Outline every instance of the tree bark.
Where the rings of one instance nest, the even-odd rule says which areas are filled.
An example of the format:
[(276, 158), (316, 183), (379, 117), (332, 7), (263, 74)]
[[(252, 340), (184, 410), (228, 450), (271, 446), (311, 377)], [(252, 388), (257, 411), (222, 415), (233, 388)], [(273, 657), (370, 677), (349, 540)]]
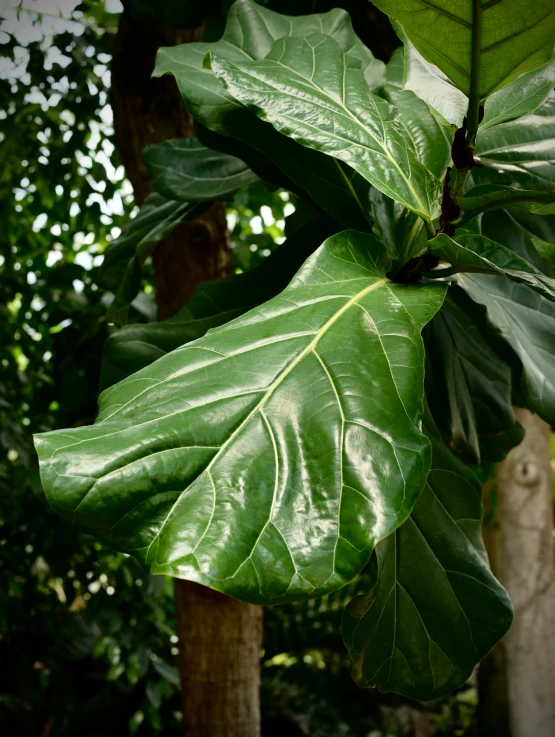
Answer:
[[(175, 579), (177, 633), (179, 637), (179, 661), (183, 690), (184, 736), (189, 737), (260, 737), (259, 697), (259, 668), (262, 628), (262, 611), (260, 607), (243, 604), (197, 584)], [(127, 175), (133, 186), (137, 202), (141, 204), (153, 188), (140, 152), (147, 144), (193, 135), (192, 121), (182, 101), (173, 78), (151, 79), (158, 47), (200, 40), (204, 29), (180, 30), (135, 21), (126, 9), (122, 15), (114, 46), (112, 70), (112, 101), (116, 142)], [(195, 221), (178, 226), (171, 235), (156, 247), (153, 258), (159, 319), (168, 319), (185, 305), (195, 288), (203, 281), (220, 277), (230, 272), (232, 263), (227, 231), (224, 204), (218, 203)]]
[(262, 607), (247, 605), (192, 582), (176, 580), (178, 631), (186, 634), (180, 645), (179, 660), (183, 683), (184, 701), (183, 705), (184, 721), (187, 725), (186, 734), (196, 737), (256, 737), (260, 734), (259, 691), (260, 682), (259, 667), (262, 633)]
[(555, 680), (555, 611), (552, 477), (550, 445), (550, 428), (539, 418), (528, 411), (518, 409), (515, 414), (526, 430), (526, 435), (521, 445), (513, 449), (505, 461), (499, 464), (497, 476), (497, 521), (489, 549), (493, 569), (511, 597), (515, 611), (514, 622), (509, 632), (485, 663), (482, 675), (484, 708), (482, 712), (482, 734), (516, 737), (550, 737), (555, 734), (555, 700), (552, 693)]

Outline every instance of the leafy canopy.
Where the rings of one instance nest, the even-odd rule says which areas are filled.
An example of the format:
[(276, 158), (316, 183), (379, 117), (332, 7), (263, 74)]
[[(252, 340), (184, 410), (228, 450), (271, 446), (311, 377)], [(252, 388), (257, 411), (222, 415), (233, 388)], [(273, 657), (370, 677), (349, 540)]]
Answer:
[(232, 7), (222, 40), (160, 50), (155, 75), (172, 74), (194, 119), (199, 141), (167, 142), (144, 152), (157, 191), (109, 250), (100, 274), (125, 309), (138, 292), (144, 260), (168, 227), (249, 182), (290, 191), (298, 207), (286, 225), (286, 239), (258, 269), (201, 286), (184, 310), (168, 322), (125, 326), (107, 341), (103, 374), (105, 389), (95, 425), (39, 435), (36, 439), (44, 488), (54, 510), (137, 559), (150, 570), (198, 581), (245, 601), (270, 604), (315, 596), (342, 587), (363, 571), (372, 591), (349, 604), (342, 624), (357, 683), (422, 699), (436, 698), (459, 686), (510, 625), (512, 610), (506, 593), (492, 575), (480, 537), (482, 509), (479, 484), (465, 462), (502, 459), (523, 437), (511, 407), (514, 399), (555, 424), (554, 298), (553, 131), (552, 65), (554, 12), (551, 3), (510, 0), (428, 4), (379, 0), (376, 5), (392, 15), (405, 48), (384, 67), (357, 38), (344, 11), (287, 18), (263, 8), (252, 0), (239, 0)]

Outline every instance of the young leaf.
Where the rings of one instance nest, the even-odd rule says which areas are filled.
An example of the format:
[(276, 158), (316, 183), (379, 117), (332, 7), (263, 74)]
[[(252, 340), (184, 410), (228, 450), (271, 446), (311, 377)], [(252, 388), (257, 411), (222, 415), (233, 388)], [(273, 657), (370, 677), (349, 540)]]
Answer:
[[(549, 62), (552, 56), (555, 42), (555, 11), (552, 0), (536, 0), (533, 4), (527, 0), (481, 0), (480, 74), (479, 87), (479, 99), (484, 100), (493, 92), (514, 81), (523, 74), (536, 70)], [(472, 58), (473, 0), (460, 0), (456, 3), (442, 0), (433, 4), (415, 0), (374, 0), (375, 5), (399, 23), (408, 38), (424, 58), (438, 67), (459, 90), (469, 96)]]
[(378, 574), (376, 585), (368, 594), (354, 598), (346, 608), (343, 621), (343, 638), (354, 662), (353, 677), (359, 686), (376, 687), (383, 692), (393, 691), (410, 698), (427, 701), (441, 697), (465, 682), (475, 666), (507, 631), (512, 620), (512, 607), (508, 596), (490, 570), (481, 535), (481, 487), (476, 477), (437, 438), (432, 437), (432, 466), (425, 489), (416, 503), (410, 518), (395, 532), (377, 546)]
[(94, 275), (95, 281), (104, 288), (114, 292), (115, 296), (108, 311), (108, 318), (120, 323), (126, 323), (128, 308), (139, 292), (143, 264), (151, 254), (157, 243), (167, 237), (181, 223), (195, 219), (211, 206), (211, 202), (184, 202), (166, 199), (157, 193), (152, 193), (145, 201), (136, 217), (127, 224), (118, 238), (109, 245), (105, 252), (103, 262)]
[(478, 307), (460, 288), (452, 285), (440, 310), (424, 331), (426, 350), (426, 397), (435, 422), (446, 443), (455, 454), (467, 463), (496, 462), (503, 460), (511, 448), (519, 444), (523, 436), (523, 429), (515, 418), (511, 401), (511, 371), (509, 365), (492, 349), (492, 337), (483, 308)]
[(149, 146), (143, 150), (143, 158), (152, 181), (154, 190), (169, 199), (190, 202), (222, 199), (244, 186), (256, 183), (259, 179), (244, 162), (235, 157), (220, 153), (205, 147), (194, 137), (170, 140)]
[(50, 503), (59, 513), (141, 560), (151, 571), (194, 580), (251, 603), (277, 603), (316, 595), (345, 585), (367, 562), (373, 546), (406, 519), (425, 482), (429, 468), (429, 441), (422, 432), (424, 350), (420, 331), (439, 308), (446, 290), (443, 284), (400, 285), (385, 277), (390, 264), (382, 246), (371, 236), (349, 230), (328, 240), (307, 262), (281, 296), (165, 357), (103, 393), (96, 425), (36, 436), (42, 479)]
[(168, 353), (191, 341), (204, 336), (208, 330), (220, 326), (241, 315), (257, 305), (274, 297), (285, 288), (296, 272), (313, 251), (337, 229), (334, 222), (324, 218), (310, 221), (291, 236), (258, 267), (249, 272), (203, 283), (197, 289), (185, 307), (170, 319), (162, 322), (140, 323), (126, 326), (109, 336), (104, 346), (102, 358), (100, 386), (102, 390), (126, 378)]
[(299, 38), (314, 32), (325, 33), (334, 38), (353, 63), (360, 67), (369, 85), (373, 88), (381, 83), (385, 68), (382, 62), (376, 60), (354, 33), (348, 13), (335, 9), (328, 13), (294, 17), (282, 15), (263, 8), (253, 0), (238, 0), (230, 10), (224, 35), (221, 40), (213, 43), (187, 43), (179, 46), (159, 49), (154, 76), (160, 76), (167, 73), (174, 75), (187, 107), (197, 122), (214, 132), (237, 139), (266, 157), (327, 213), (348, 227), (367, 229), (364, 207), (351, 183), (353, 173), (334, 159), (302, 147), (264, 123), (230, 96), (221, 82), (204, 63), (208, 51), (228, 60), (252, 60), (265, 58), (276, 39), (286, 37)]
[(373, 220), (372, 233), (386, 246), (388, 254), (392, 260), (404, 264), (411, 258), (424, 254), (427, 250), (427, 237), (424, 222), (417, 215), (374, 188), (371, 189), (369, 200), (369, 211)]
[(482, 163), (507, 176), (509, 180), (522, 189), (532, 189), (555, 190), (555, 93), (552, 92), (546, 102), (536, 112), (516, 120), (493, 127), (479, 134), (477, 138), (476, 153)]
[(552, 338), (555, 334), (555, 304), (548, 300), (526, 285), (515, 283), (505, 277), (489, 276), (465, 273), (456, 275), (457, 280), (474, 301), (485, 306), (490, 320), (519, 357), (523, 367), (522, 384), (522, 392), (529, 408), (551, 425), (555, 425), (555, 342)]
[(304, 39), (278, 39), (267, 58), (259, 61), (235, 61), (212, 55), (212, 67), (234, 97), (273, 125), (278, 130), (302, 144), (323, 152), (346, 163), (382, 192), (429, 221), (439, 214), (441, 184), (438, 178), (429, 171), (417, 155), (412, 139), (400, 125), (394, 108), (385, 101), (371, 93), (360, 66), (352, 61), (332, 38), (319, 34), (313, 34)]
[(481, 235), (460, 235), (455, 240), (444, 234), (440, 234), (428, 243), (432, 254), (441, 260), (446, 261), (456, 267), (461, 267), (461, 271), (488, 271), (502, 275), (513, 281), (523, 283), (547, 299), (555, 302), (555, 280), (544, 275), (541, 271), (506, 247)]

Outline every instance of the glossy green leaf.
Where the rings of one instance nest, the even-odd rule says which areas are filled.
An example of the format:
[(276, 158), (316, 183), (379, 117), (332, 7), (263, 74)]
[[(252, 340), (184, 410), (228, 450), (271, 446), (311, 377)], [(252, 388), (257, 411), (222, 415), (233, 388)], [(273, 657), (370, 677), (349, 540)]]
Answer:
[(551, 425), (555, 425), (555, 342), (552, 338), (555, 334), (555, 304), (524, 284), (518, 284), (504, 277), (465, 273), (456, 275), (457, 280), (474, 301), (486, 307), (489, 319), (518, 356), (522, 364), (522, 393), (530, 409), (535, 412)]
[(277, 41), (266, 58), (259, 61), (235, 61), (212, 55), (212, 67), (234, 97), (286, 135), (292, 137), (304, 146), (308, 146), (337, 158), (346, 163), (382, 192), (428, 220), (438, 216), (441, 193), (441, 183), (422, 162), (413, 137), (401, 126), (394, 107), (371, 93), (359, 64), (352, 61), (332, 38), (318, 33), (302, 39), (285, 38)]
[(94, 275), (95, 281), (104, 288), (114, 292), (115, 296), (108, 311), (108, 318), (121, 323), (125, 323), (129, 306), (139, 292), (143, 264), (150, 255), (158, 242), (169, 236), (180, 223), (195, 219), (210, 206), (210, 202), (196, 203), (168, 200), (154, 192), (145, 201), (136, 217), (128, 223), (118, 238), (109, 245), (105, 252), (103, 262)]
[(396, 108), (399, 125), (405, 130), (407, 140), (417, 158), (438, 180), (442, 179), (450, 162), (453, 134), (444, 127), (431, 113), (427, 105), (412, 92), (408, 90), (397, 90), (392, 87), (387, 90), (387, 98)]
[(100, 386), (102, 390), (126, 378), (166, 354), (191, 341), (204, 336), (209, 329), (222, 325), (281, 292), (311, 253), (329, 236), (334, 232), (335, 224), (327, 219), (310, 220), (291, 236), (258, 267), (249, 272), (203, 283), (197, 289), (185, 307), (173, 317), (163, 322), (142, 323), (127, 325), (110, 336), (104, 346), (102, 360)]
[(409, 519), (395, 532), (377, 546), (378, 576), (375, 586), (368, 594), (356, 597), (347, 605), (343, 621), (343, 637), (354, 662), (353, 677), (361, 687), (375, 687), (384, 692), (394, 691), (408, 697), (425, 701), (441, 697), (465, 682), (475, 666), (507, 631), (512, 619), (512, 609), (508, 595), (491, 573), (481, 535), (481, 487), (475, 476), (436, 438), (432, 438), (432, 466), (425, 489), (417, 502)]
[(408, 39), (400, 26), (396, 24), (398, 33), (404, 44), (404, 88), (410, 90), (426, 103), (435, 114), (447, 124), (457, 128), (461, 127), (468, 108), (468, 97), (450, 82), (446, 75), (436, 66), (428, 62)]
[(545, 298), (555, 302), (555, 279), (548, 277), (530, 263), (516, 254), (512, 250), (481, 235), (461, 235), (454, 239), (442, 233), (429, 242), (430, 252), (442, 261), (446, 261), (462, 271), (489, 271), (500, 274), (513, 281), (525, 284)]
[(429, 467), (429, 441), (422, 432), (424, 349), (420, 332), (443, 302), (445, 284), (400, 285), (389, 281), (385, 275), (390, 265), (383, 247), (371, 236), (349, 230), (328, 240), (307, 262), (281, 296), (168, 355), (102, 394), (97, 424), (36, 436), (42, 481), (53, 509), (140, 560), (153, 572), (191, 579), (248, 602), (274, 603), (317, 595), (344, 585), (367, 563), (373, 546), (405, 520), (424, 485)]
[[(532, 189), (555, 190), (555, 93), (552, 92), (546, 102), (533, 113), (513, 121), (493, 127), (478, 135), (476, 149), (476, 153), (482, 163), (499, 173), (505, 175), (508, 181), (523, 189)], [(478, 177), (488, 173), (478, 171)]]
[(168, 199), (189, 202), (223, 199), (244, 186), (256, 183), (259, 179), (244, 162), (235, 157), (213, 151), (201, 144), (196, 137), (175, 139), (152, 145), (143, 150), (143, 157), (155, 191)]
[(512, 83), (493, 93), (486, 101), (484, 108), (484, 116), (480, 124), (478, 136), (492, 126), (519, 118), (534, 111), (546, 102), (555, 85), (555, 56), (551, 62), (541, 69), (522, 75)]
[(455, 454), (467, 463), (496, 462), (503, 460), (510, 449), (522, 442), (523, 429), (515, 418), (511, 401), (511, 371), (509, 366), (491, 347), (492, 337), (483, 308), (479, 307), (458, 287), (452, 285), (441, 309), (424, 331), (426, 350), (426, 396), (434, 420), (446, 443)]
[[(555, 10), (552, 0), (536, 0), (533, 4), (527, 0), (481, 0), (481, 33), (480, 46), (481, 54), (479, 96), (484, 101), (491, 93), (514, 81), (523, 74), (534, 71), (548, 63), (551, 59), (555, 42)], [(376, 6), (400, 24), (405, 34), (424, 58), (438, 67), (458, 89), (468, 95), (470, 90), (472, 47), (473, 0), (438, 0), (432, 4), (419, 0), (373, 0)]]
[[(213, 132), (238, 140), (265, 156), (299, 187), (303, 190), (327, 213), (348, 227), (367, 229), (364, 207), (351, 183), (353, 172), (336, 160), (300, 146), (259, 119), (234, 99), (204, 62), (208, 52), (233, 61), (262, 59), (269, 53), (276, 39), (285, 37), (300, 38), (314, 32), (327, 33), (336, 40), (352, 62), (359, 67), (371, 87), (380, 85), (385, 72), (383, 62), (377, 61), (354, 33), (348, 13), (337, 9), (327, 13), (293, 17), (282, 15), (263, 8), (252, 0), (239, 0), (231, 7), (225, 32), (221, 40), (213, 43), (191, 43), (159, 49), (154, 75), (173, 74), (188, 109), (197, 121)], [(248, 158), (240, 156), (261, 176), (260, 170), (254, 167)]]
[(461, 208), (464, 219), (470, 219), (483, 212), (511, 207), (519, 207), (534, 213), (544, 215), (553, 214), (552, 210), (555, 206), (555, 192), (509, 188), (503, 185), (492, 183), (484, 183), (473, 187), (460, 197), (455, 199)]

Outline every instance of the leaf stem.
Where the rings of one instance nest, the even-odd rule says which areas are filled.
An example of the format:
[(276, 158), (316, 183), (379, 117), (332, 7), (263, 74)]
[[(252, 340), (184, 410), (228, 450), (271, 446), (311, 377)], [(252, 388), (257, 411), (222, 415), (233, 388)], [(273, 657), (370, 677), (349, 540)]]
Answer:
[(473, 15), (472, 19), (471, 68), (468, 111), (461, 128), (456, 131), (452, 148), (453, 171), (448, 170), (443, 193), (440, 223), (440, 230), (449, 234), (454, 232), (454, 224), (459, 218), (460, 208), (456, 200), (463, 194), (471, 169), (478, 164), (474, 158), (475, 143), (482, 111), (480, 104), (480, 83), (482, 0), (472, 0)]
[(480, 74), (481, 52), (481, 29), (482, 13), (481, 0), (473, 0), (472, 39), (472, 47), (471, 72), (469, 96), (469, 104), (467, 116), (467, 146), (473, 148), (478, 130), (480, 110)]

